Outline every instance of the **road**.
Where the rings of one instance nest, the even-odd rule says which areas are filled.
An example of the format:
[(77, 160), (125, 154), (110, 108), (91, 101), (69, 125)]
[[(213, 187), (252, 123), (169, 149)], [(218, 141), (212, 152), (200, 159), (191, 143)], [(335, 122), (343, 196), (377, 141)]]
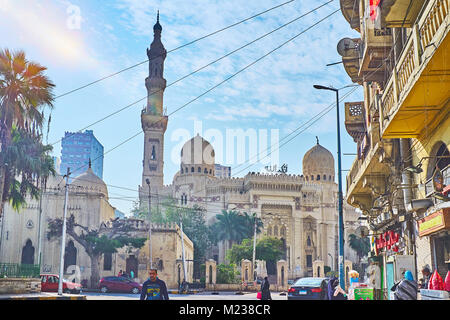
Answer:
[[(256, 300), (256, 293), (247, 293), (242, 295), (236, 294), (233, 292), (221, 292), (217, 295), (214, 295), (209, 292), (204, 293), (188, 294), (178, 295), (180, 294), (169, 294), (169, 299), (174, 300)], [(126, 293), (108, 293), (104, 294), (102, 293), (84, 292), (81, 294), (85, 295), (87, 300), (139, 300), (139, 295), (132, 294)], [(277, 292), (273, 292), (271, 295), (273, 300), (287, 300), (286, 296), (281, 295)]]

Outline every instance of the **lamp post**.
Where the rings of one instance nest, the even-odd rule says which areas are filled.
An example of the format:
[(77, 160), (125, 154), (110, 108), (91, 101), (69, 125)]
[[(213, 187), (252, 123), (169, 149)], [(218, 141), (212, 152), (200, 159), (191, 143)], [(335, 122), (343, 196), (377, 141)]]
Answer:
[(70, 168), (67, 168), (67, 174), (65, 175), (66, 181), (65, 190), (64, 211), (63, 215), (62, 236), (61, 242), (60, 261), (59, 275), (58, 290), (58, 295), (61, 296), (63, 292), (63, 286), (64, 264), (65, 247), (66, 231), (67, 227), (66, 224), (67, 212), (68, 200), (69, 180), (70, 172)]
[(345, 289), (344, 259), (344, 235), (343, 212), (342, 180), (341, 161), (341, 156), (340, 133), (339, 108), (339, 90), (347, 87), (358, 86), (356, 85), (349, 85), (339, 89), (324, 86), (320, 85), (312, 85), (316, 89), (323, 90), (327, 90), (334, 91), (336, 94), (337, 125), (337, 142), (338, 164), (338, 218), (339, 240), (339, 281), (341, 288)]
[(147, 177), (146, 182), (148, 186), (149, 193), (148, 206), (149, 225), (149, 253), (150, 265), (150, 269), (153, 269), (152, 260), (152, 241), (151, 237), (152, 233), (151, 212), (151, 196), (150, 181)]

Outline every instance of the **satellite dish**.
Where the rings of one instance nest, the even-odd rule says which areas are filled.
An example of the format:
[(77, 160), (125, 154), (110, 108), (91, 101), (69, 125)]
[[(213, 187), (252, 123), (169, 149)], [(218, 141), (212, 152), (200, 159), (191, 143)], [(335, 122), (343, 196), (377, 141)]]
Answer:
[(338, 52), (341, 56), (346, 57), (353, 55), (353, 52), (357, 47), (356, 43), (351, 39), (349, 38), (343, 38), (338, 42), (337, 49)]
[(355, 235), (361, 238), (363, 238), (369, 235), (369, 229), (365, 226), (359, 226), (361, 227), (356, 228), (355, 233)]

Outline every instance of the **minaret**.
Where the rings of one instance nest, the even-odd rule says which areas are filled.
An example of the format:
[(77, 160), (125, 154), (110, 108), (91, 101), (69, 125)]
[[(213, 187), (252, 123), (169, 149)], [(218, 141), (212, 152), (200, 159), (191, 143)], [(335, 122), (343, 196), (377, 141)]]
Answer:
[(148, 187), (146, 181), (149, 178), (152, 196), (158, 192), (157, 190), (163, 186), (163, 168), (164, 134), (167, 127), (168, 117), (164, 114), (163, 107), (163, 94), (166, 87), (166, 81), (163, 76), (164, 66), (164, 62), (167, 53), (161, 41), (161, 36), (162, 28), (159, 22), (159, 12), (158, 10), (157, 21), (153, 28), (154, 32), (154, 39), (147, 51), (147, 55), (149, 59), (149, 75), (145, 80), (145, 84), (148, 92), (147, 105), (142, 111), (141, 118), (141, 122), (144, 133), (144, 143), (143, 166), (142, 183), (140, 189), (140, 196), (141, 202), (147, 203), (148, 199)]

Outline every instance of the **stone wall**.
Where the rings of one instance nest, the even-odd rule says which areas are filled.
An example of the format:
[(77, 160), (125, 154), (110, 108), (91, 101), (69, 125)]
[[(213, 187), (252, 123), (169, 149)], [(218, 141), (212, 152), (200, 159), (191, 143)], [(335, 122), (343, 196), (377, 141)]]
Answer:
[(0, 281), (0, 294), (18, 294), (37, 293), (41, 293), (41, 282), (39, 278), (34, 279), (26, 278), (27, 279), (21, 278), (2, 278)]

